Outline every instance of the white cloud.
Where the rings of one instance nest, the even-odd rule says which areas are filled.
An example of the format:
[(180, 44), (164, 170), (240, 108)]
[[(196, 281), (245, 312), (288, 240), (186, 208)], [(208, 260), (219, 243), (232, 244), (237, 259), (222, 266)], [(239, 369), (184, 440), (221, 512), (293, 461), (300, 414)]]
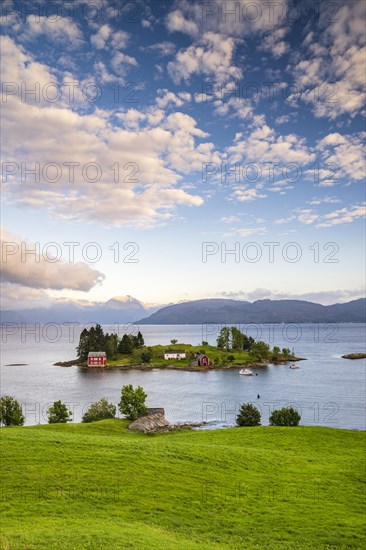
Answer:
[(146, 48), (147, 51), (152, 52), (162, 57), (169, 56), (174, 54), (176, 50), (176, 46), (173, 42), (169, 41), (163, 41), (161, 42), (155, 43), (151, 45)]
[(228, 237), (237, 235), (244, 238), (247, 237), (258, 234), (258, 235), (262, 235), (268, 232), (266, 227), (255, 227), (249, 228), (245, 227), (247, 228), (239, 228), (233, 229), (224, 235), (224, 237)]
[(103, 24), (99, 29), (97, 33), (91, 36), (91, 41), (92, 45), (96, 47), (98, 49), (104, 49), (108, 40), (111, 35), (112, 31), (111, 27), (107, 24)]
[[(2, 227), (1, 232), (2, 281), (36, 289), (69, 289), (83, 291), (88, 291), (105, 278), (103, 274), (82, 262), (68, 263), (60, 259), (56, 247), (49, 246), (46, 251), (35, 243), (29, 243), (17, 235), (11, 234)], [(26, 250), (31, 251), (36, 250), (36, 253), (26, 253)]]
[(240, 202), (246, 202), (253, 201), (259, 199), (266, 198), (267, 196), (266, 194), (260, 191), (256, 188), (251, 188), (246, 185), (237, 186), (231, 196), (236, 200)]
[(172, 32), (178, 31), (187, 34), (191, 36), (197, 36), (199, 31), (198, 26), (194, 21), (187, 19), (184, 15), (181, 10), (174, 10), (167, 15), (166, 21), (166, 25), (169, 31)]
[(337, 178), (344, 177), (353, 180), (364, 181), (366, 174), (364, 151), (364, 144), (366, 132), (362, 132), (352, 135), (340, 134), (336, 132), (328, 135), (317, 143), (317, 148), (322, 154), (324, 162), (334, 171)]
[(158, 89), (159, 96), (156, 100), (157, 105), (160, 109), (164, 109), (170, 105), (174, 106), (179, 107), (183, 106), (185, 102), (190, 102), (192, 98), (191, 94), (188, 92), (179, 92), (176, 94), (166, 89)]
[(233, 57), (235, 45), (234, 39), (230, 37), (226, 39), (224, 36), (210, 32), (204, 34), (196, 44), (178, 52), (174, 60), (168, 63), (168, 72), (173, 81), (178, 84), (183, 80), (188, 82), (192, 75), (204, 75), (212, 77), (217, 82), (224, 82), (233, 78), (239, 79), (242, 75), (241, 70), (233, 65)]
[[(341, 224), (350, 223), (358, 219), (366, 217), (366, 203), (360, 203), (352, 205), (324, 214), (317, 212), (313, 209), (307, 208), (301, 208), (295, 209), (294, 213), (284, 218), (278, 219), (274, 222), (277, 224), (283, 224), (297, 221), (301, 223), (301, 224), (310, 225), (316, 224), (316, 228), (326, 228)], [(310, 204), (319, 206), (319, 202), (314, 201)]]
[[(111, 113), (98, 109), (86, 114), (71, 110), (74, 105), (41, 103), (28, 104), (15, 95), (8, 97), (3, 109), (3, 131), (8, 137), (3, 143), (3, 158), (8, 162), (14, 162), (18, 167), (18, 173), (2, 182), (4, 202), (35, 208), (45, 208), (50, 216), (68, 220), (91, 221), (105, 225), (150, 227), (170, 220), (174, 209), (178, 206), (199, 206), (203, 201), (201, 197), (187, 190), (183, 174), (189, 174), (202, 169), (202, 162), (219, 161), (213, 144), (204, 140), (209, 135), (199, 128), (194, 118), (182, 113), (173, 113), (166, 118), (162, 110), (157, 108), (121, 110), (117, 113)], [(31, 57), (7, 38), (9, 56), (5, 64), (7, 80), (16, 82), (24, 79), (25, 72), (30, 83), (38, 78), (49, 81), (51, 74), (46, 66), (32, 61)], [(29, 175), (24, 183), (21, 179), (21, 162), (28, 168), (34, 167), (35, 160), (40, 164), (40, 177), (38, 182)], [(81, 170), (90, 162), (96, 163), (101, 175), (92, 184)], [(50, 182), (55, 173), (43, 174), (42, 170), (48, 163), (56, 163), (61, 171), (58, 180)], [(70, 179), (70, 173), (67, 165), (70, 161), (77, 163), (74, 179)], [(119, 169), (118, 175), (111, 169), (117, 162)], [(120, 122), (115, 121), (116, 114)]]
[(43, 34), (48, 40), (59, 43), (62, 43), (65, 48), (78, 48), (83, 40), (83, 36), (81, 31), (76, 23), (68, 18), (64, 17), (58, 16), (56, 20), (43, 16), (36, 17), (29, 15), (27, 18), (27, 25), (24, 34), (24, 38), (33, 38)]
[(364, 110), (366, 62), (365, 33), (366, 17), (364, 0), (355, 0), (344, 5), (335, 3), (336, 11), (332, 22), (325, 23), (325, 18), (320, 18), (318, 34), (311, 30), (303, 43), (304, 58), (296, 58), (294, 63), (287, 68), (295, 78), (295, 83), (302, 92), (300, 96), (302, 101), (311, 104), (315, 117), (326, 117), (333, 120), (343, 115), (353, 117)]
[(124, 78), (131, 67), (137, 67), (138, 65), (137, 60), (133, 57), (125, 54), (119, 51), (114, 53), (111, 62), (111, 66), (116, 73), (123, 78)]

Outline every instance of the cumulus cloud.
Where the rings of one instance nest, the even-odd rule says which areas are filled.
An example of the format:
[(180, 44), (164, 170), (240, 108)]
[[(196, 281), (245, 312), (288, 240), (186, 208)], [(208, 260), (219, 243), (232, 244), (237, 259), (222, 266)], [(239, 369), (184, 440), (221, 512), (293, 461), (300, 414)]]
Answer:
[[(164, 119), (164, 112), (158, 108), (121, 110), (117, 113), (109, 113), (98, 108), (87, 114), (81, 114), (65, 103), (30, 103), (22, 101), (18, 94), (7, 97), (3, 115), (3, 130), (8, 139), (3, 144), (3, 158), (17, 166), (16, 174), (3, 179), (3, 195), (5, 201), (35, 208), (46, 208), (50, 215), (64, 219), (91, 220), (107, 225), (132, 225), (146, 227), (169, 220), (176, 205), (197, 206), (202, 204), (202, 198), (183, 189), (186, 183), (181, 173), (188, 174), (201, 169), (204, 161), (218, 161), (213, 143), (203, 141), (209, 136), (199, 128), (194, 118), (176, 111)], [(39, 77), (49, 81), (51, 73), (47, 66), (37, 63), (22, 49), (7, 38), (6, 60), (3, 65), (6, 71), (7, 80), (17, 82), (22, 80), (25, 72), (30, 82)], [(21, 162), (28, 168), (35, 168), (35, 162), (39, 162), (40, 178), (29, 175), (22, 181)], [(94, 166), (88, 174), (83, 170), (90, 162)], [(76, 168), (73, 174), (69, 169), (70, 163), (75, 163)], [(44, 171), (44, 166), (54, 165), (48, 173)], [(189, 99), (184, 94), (179, 97), (183, 100)]]
[(174, 60), (168, 63), (167, 69), (169, 74), (174, 82), (178, 85), (182, 80), (188, 82), (192, 75), (202, 75), (211, 76), (217, 82), (224, 82), (232, 78), (239, 79), (242, 75), (241, 70), (233, 65), (233, 57), (235, 46), (235, 40), (230, 37), (226, 38), (218, 33), (206, 32), (198, 42), (178, 52)]
[(356, 0), (351, 2), (335, 4), (337, 11), (331, 23), (325, 22), (326, 18), (320, 17), (318, 32), (311, 30), (303, 42), (301, 57), (296, 57), (295, 61), (288, 68), (294, 78), (298, 89), (302, 91), (300, 95), (301, 99), (312, 106), (313, 112), (316, 117), (326, 117), (333, 120), (345, 114), (352, 117), (364, 110), (366, 61), (365, 33), (366, 17), (365, 4), (364, 0)]
[(24, 38), (34, 38), (44, 34), (47, 39), (53, 42), (62, 43), (66, 48), (70, 47), (74, 49), (79, 47), (83, 39), (82, 32), (76, 23), (68, 18), (59, 16), (55, 19), (43, 16), (39, 16), (36, 18), (32, 15), (27, 16), (27, 25), (24, 34)]
[(45, 251), (39, 244), (27, 242), (19, 236), (10, 233), (3, 227), (1, 233), (2, 281), (35, 289), (69, 289), (83, 291), (88, 291), (97, 284), (101, 283), (104, 278), (103, 274), (82, 262), (69, 263), (62, 260), (55, 251), (57, 247), (49, 246)]
[(327, 135), (317, 143), (317, 148), (321, 153), (325, 163), (333, 167), (336, 177), (344, 176), (348, 179), (362, 181), (365, 179), (366, 173), (364, 151), (364, 144), (366, 136), (366, 132), (355, 133), (354, 135), (340, 134), (336, 132)]
[(236, 37), (240, 39), (244, 37), (254, 36), (258, 38), (259, 49), (269, 51), (276, 57), (281, 56), (289, 49), (284, 39), (289, 27), (286, 23), (288, 8), (288, 0), (277, 0), (275, 4), (264, 0), (251, 1), (253, 0), (244, 0), (235, 1), (227, 0), (215, 0), (203, 3), (186, 0), (178, 0), (173, 4), (173, 8), (166, 18), (166, 27), (171, 32), (181, 32), (195, 39), (206, 32), (218, 33), (224, 37)]

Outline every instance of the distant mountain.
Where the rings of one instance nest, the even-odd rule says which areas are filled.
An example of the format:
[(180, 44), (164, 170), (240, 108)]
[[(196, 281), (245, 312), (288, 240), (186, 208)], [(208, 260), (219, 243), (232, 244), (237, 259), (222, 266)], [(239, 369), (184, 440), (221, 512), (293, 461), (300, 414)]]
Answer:
[(85, 306), (75, 303), (59, 303), (53, 304), (49, 307), (28, 309), (24, 309), (20, 311), (6, 310), (1, 312), (1, 323), (26, 323), (33, 324), (37, 322), (42, 323), (47, 323), (51, 322), (62, 323), (66, 322), (112, 324), (113, 323), (128, 323), (137, 321), (140, 318), (155, 312), (160, 307), (146, 307), (138, 300), (130, 296), (119, 296), (111, 299), (106, 302), (90, 306)]
[(327, 306), (300, 300), (259, 300), (253, 303), (246, 301), (223, 299), (207, 299), (180, 303), (163, 307), (159, 306), (149, 307), (131, 296), (117, 296), (103, 303), (88, 306), (67, 302), (54, 304), (49, 307), (28, 309), (18, 311), (8, 310), (1, 312), (1, 323), (46, 323), (53, 322), (57, 323), (76, 322), (81, 324), (92, 323), (111, 324), (115, 323), (164, 324), (240, 323), (278, 323), (365, 322), (366, 299), (356, 300), (346, 303)]
[(366, 299), (359, 299), (346, 303), (327, 306), (300, 300), (258, 300), (253, 303), (245, 301), (222, 299), (206, 299), (176, 304), (164, 307), (148, 317), (139, 320), (137, 324), (191, 324), (214, 323), (303, 323), (350, 322), (365, 322), (366, 304)]

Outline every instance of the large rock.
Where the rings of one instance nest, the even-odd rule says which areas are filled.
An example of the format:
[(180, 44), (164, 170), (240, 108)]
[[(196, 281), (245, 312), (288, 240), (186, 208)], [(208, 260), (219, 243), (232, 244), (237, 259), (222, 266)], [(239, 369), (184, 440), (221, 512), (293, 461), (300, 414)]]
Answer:
[(166, 431), (170, 428), (170, 424), (165, 417), (165, 413), (164, 408), (149, 408), (145, 414), (134, 421), (128, 426), (130, 430), (144, 432), (142, 433), (159, 432)]

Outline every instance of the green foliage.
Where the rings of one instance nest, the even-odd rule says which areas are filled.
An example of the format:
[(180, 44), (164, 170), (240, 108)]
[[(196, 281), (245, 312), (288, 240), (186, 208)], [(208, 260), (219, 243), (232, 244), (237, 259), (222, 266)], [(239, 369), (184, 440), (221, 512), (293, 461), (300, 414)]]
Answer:
[(116, 406), (111, 403), (106, 399), (102, 398), (97, 402), (93, 403), (89, 408), (84, 414), (82, 418), (82, 422), (85, 423), (97, 421), (115, 417), (116, 411)]
[(124, 334), (119, 344), (118, 348), (118, 352), (122, 354), (131, 354), (134, 348), (134, 344), (130, 336), (126, 334)]
[(255, 426), (260, 426), (261, 416), (259, 410), (253, 404), (248, 403), (242, 405), (238, 414), (236, 422), (238, 426), (244, 427)]
[(228, 361), (231, 362), (235, 360), (235, 356), (233, 355), (229, 355), (228, 357)]
[(270, 346), (266, 343), (262, 341), (257, 341), (259, 342), (254, 342), (251, 346), (250, 352), (255, 360), (260, 361), (267, 359), (269, 355), (270, 351)]
[(178, 340), (177, 339), (173, 339), (170, 341), (172, 345), (173, 345), (177, 344)]
[(66, 405), (59, 400), (54, 403), (48, 410), (48, 424), (65, 423), (72, 421), (72, 411), (68, 410)]
[(224, 327), (220, 330), (220, 334), (217, 340), (217, 347), (224, 350), (228, 351), (230, 348), (230, 330), (228, 327)]
[(143, 353), (142, 351), (140, 358), (143, 364), (144, 363), (150, 363), (151, 359), (152, 359), (152, 355), (151, 351), (144, 351)]
[(140, 349), (144, 347), (144, 338), (139, 330), (137, 336), (124, 334), (120, 342), (116, 333), (109, 334), (109, 333), (104, 334), (103, 329), (99, 323), (95, 327), (91, 327), (89, 330), (85, 328), (81, 333), (79, 340), (79, 344), (77, 347), (77, 354), (79, 359), (84, 361), (87, 360), (88, 353), (92, 351), (105, 351), (108, 358), (116, 357), (118, 353), (123, 354), (128, 354), (132, 353), (133, 349)]
[(282, 354), (287, 357), (290, 357), (292, 354), (291, 350), (288, 348), (283, 348), (282, 350)]
[(220, 330), (220, 334), (217, 340), (217, 346), (219, 349), (241, 351), (250, 351), (255, 341), (252, 337), (249, 337), (245, 334), (240, 331), (237, 327), (233, 326), (229, 328), (225, 326)]
[(10, 396), (4, 396), (0, 398), (0, 426), (20, 426), (24, 424), (25, 418), (22, 412), (21, 406), (17, 400)]
[(147, 410), (145, 403), (147, 396), (142, 387), (138, 386), (135, 390), (131, 384), (122, 387), (121, 394), (121, 399), (119, 404), (119, 408), (120, 412), (124, 415), (130, 420), (134, 420), (146, 412)]
[(284, 408), (273, 411), (269, 419), (270, 425), (273, 426), (298, 426), (301, 418), (300, 414), (293, 408), (289, 407), (290, 408)]
[(136, 345), (137, 348), (139, 349), (143, 348), (145, 344), (143, 336), (141, 332), (139, 331), (138, 330)]
[(202, 346), (208, 346), (208, 342), (203, 340), (201, 343)]

